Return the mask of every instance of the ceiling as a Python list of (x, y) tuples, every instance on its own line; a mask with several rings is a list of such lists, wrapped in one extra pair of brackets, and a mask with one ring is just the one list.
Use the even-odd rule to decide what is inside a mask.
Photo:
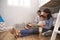
[(51, 0), (51, 1), (41, 7), (53, 7), (60, 6), (60, 0)]

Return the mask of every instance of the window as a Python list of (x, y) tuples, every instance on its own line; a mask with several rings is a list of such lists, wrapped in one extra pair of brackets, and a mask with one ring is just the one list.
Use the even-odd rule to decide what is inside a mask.
[(30, 7), (30, 0), (8, 0), (8, 5), (13, 6), (19, 6), (26, 7)]

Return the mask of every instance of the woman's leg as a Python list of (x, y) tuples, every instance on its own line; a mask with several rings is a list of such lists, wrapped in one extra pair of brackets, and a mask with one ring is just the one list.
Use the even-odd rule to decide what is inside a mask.
[(33, 32), (31, 33), (35, 34), (39, 34), (39, 28), (33, 28)]
[(49, 30), (44, 28), (43, 27), (42, 33), (46, 32), (47, 31)]
[(16, 29), (13, 28), (10, 30), (11, 34), (15, 35), (16, 33)]
[(15, 38), (19, 37), (19, 31), (13, 28), (13, 29), (10, 30), (11, 34), (12, 34), (16, 37)]
[(33, 29), (30, 29), (26, 30), (21, 30), (20, 33), (21, 35), (19, 36), (23, 36), (21, 37), (31, 35), (33, 31), (31, 30)]

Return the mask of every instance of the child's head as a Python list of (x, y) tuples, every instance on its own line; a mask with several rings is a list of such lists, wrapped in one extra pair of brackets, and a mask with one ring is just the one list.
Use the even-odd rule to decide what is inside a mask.
[(40, 19), (41, 21), (45, 20), (45, 17), (42, 15), (40, 15)]

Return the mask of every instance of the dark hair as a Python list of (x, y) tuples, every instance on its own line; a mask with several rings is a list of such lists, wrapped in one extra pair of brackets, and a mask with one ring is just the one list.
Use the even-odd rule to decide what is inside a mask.
[(39, 16), (44, 18), (46, 18), (42, 15)]
[(40, 10), (36, 11), (41, 13), (41, 11)]
[(48, 14), (47, 16), (47, 19), (51, 19), (49, 18), (52, 17), (51, 12), (48, 8), (47, 8), (42, 11)]

